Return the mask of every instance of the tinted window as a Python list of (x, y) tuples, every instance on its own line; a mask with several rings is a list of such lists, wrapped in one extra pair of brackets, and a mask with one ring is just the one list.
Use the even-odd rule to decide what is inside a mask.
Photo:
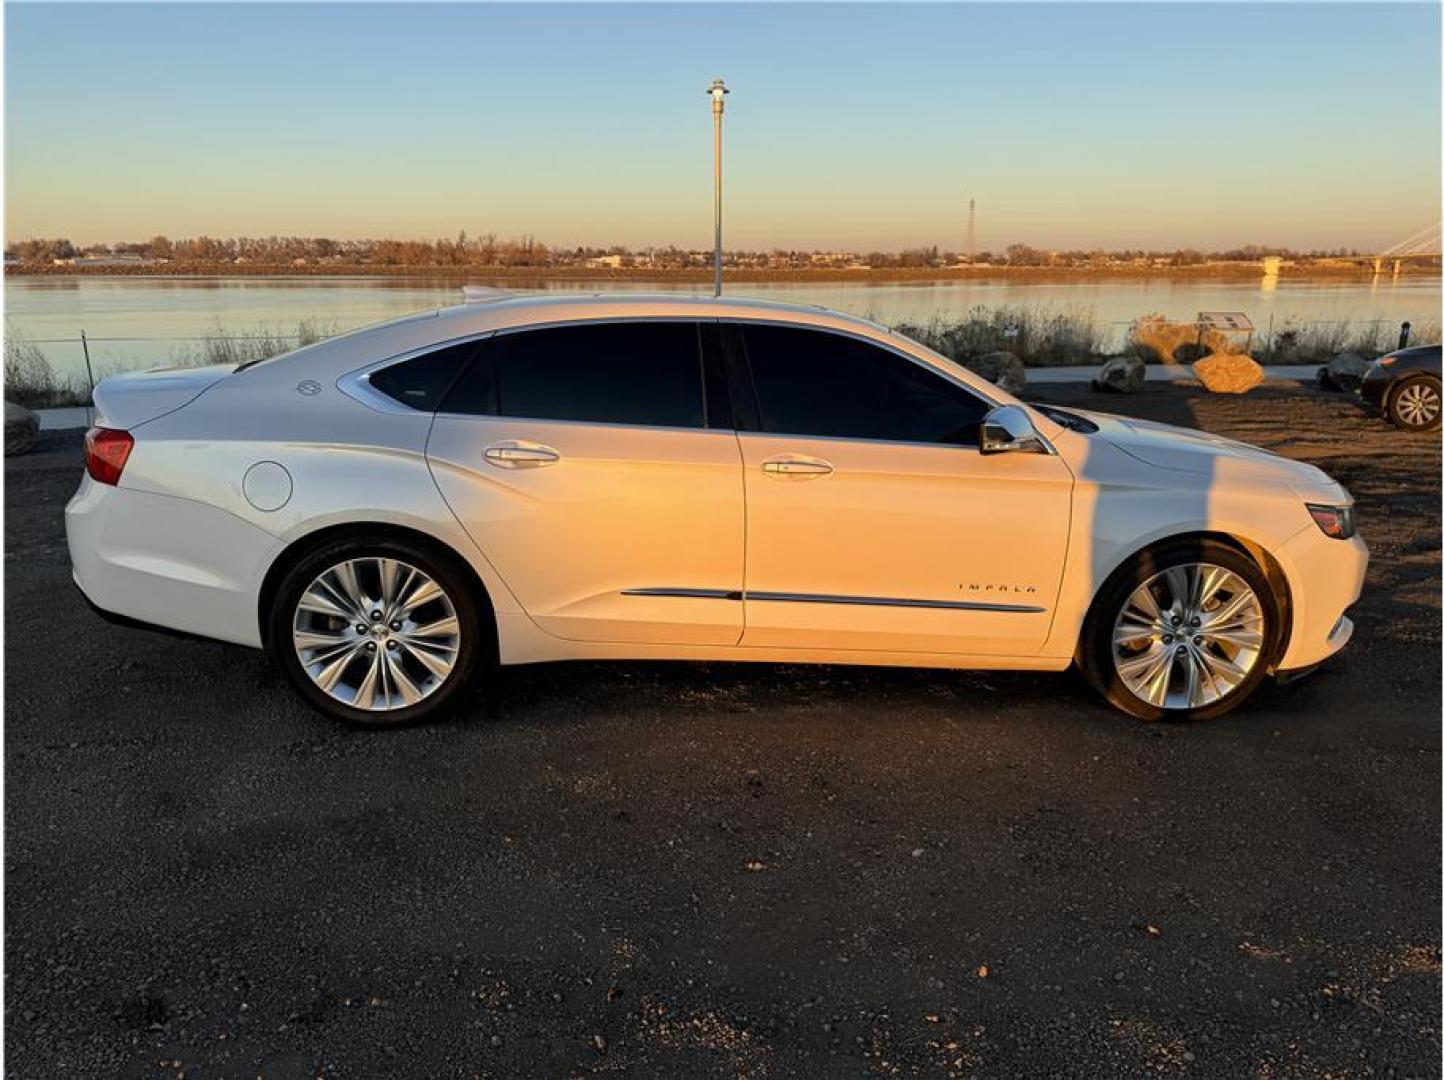
[(471, 369), (446, 400), (445, 411), (526, 418), (598, 422), (648, 426), (705, 427), (702, 365), (697, 324), (661, 322), (657, 323), (605, 323), (506, 333), (489, 340)]
[(479, 345), (475, 340), (461, 344), (443, 348), (372, 373), (369, 377), (370, 384), (380, 392), (407, 406), (426, 411), (435, 411), (449, 388)]
[(801, 328), (745, 324), (742, 335), (756, 390), (760, 430), (771, 433), (898, 441), (976, 445), (978, 425), (989, 406), (983, 400), (897, 354), (853, 338)]

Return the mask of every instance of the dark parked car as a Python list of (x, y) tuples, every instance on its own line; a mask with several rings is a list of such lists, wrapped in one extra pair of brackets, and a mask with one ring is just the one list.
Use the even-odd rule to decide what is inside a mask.
[(1394, 425), (1408, 432), (1426, 432), (1440, 428), (1441, 412), (1441, 345), (1436, 344), (1401, 349), (1381, 357), (1370, 366), (1358, 391), (1365, 401), (1379, 408)]

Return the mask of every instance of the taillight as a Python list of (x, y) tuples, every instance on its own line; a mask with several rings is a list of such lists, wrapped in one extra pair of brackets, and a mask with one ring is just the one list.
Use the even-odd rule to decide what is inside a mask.
[(113, 486), (117, 485), (134, 443), (132, 435), (124, 430), (105, 428), (90, 428), (85, 435), (85, 460), (87, 472), (94, 481)]

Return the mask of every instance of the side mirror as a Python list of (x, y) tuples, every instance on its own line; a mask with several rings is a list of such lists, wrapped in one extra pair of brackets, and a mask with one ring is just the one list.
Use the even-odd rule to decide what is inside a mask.
[(1027, 412), (1017, 405), (1003, 405), (995, 408), (986, 414), (980, 425), (979, 448), (981, 454), (993, 454), (1013, 452), (1036, 453), (1052, 453), (1052, 449), (1035, 427)]

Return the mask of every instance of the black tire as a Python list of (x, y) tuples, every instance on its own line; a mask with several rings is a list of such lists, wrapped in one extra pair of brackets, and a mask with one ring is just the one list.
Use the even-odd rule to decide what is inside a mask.
[[(484, 598), (478, 598), (476, 583), (458, 557), (429, 546), (391, 537), (370, 538), (355, 536), (330, 541), (302, 557), (285, 575), (276, 590), (268, 617), (268, 648), (307, 703), (324, 714), (367, 729), (400, 727), (445, 715), (465, 699), (482, 669), (488, 666), (494, 652), (494, 622)], [(321, 573), (349, 560), (393, 559), (416, 569), (438, 584), (453, 608), (459, 629), (459, 641), (451, 671), (416, 703), (385, 710), (363, 710), (336, 699), (318, 686), (303, 664), (293, 638), (298, 602)]]
[[(1243, 703), (1265, 678), (1281, 641), (1280, 605), (1265, 574), (1255, 562), (1231, 546), (1211, 540), (1168, 542), (1138, 554), (1109, 577), (1097, 594), (1083, 627), (1076, 663), (1087, 680), (1112, 706), (1135, 718), (1146, 720), (1196, 721), (1217, 718)], [(1241, 578), (1257, 597), (1263, 614), (1262, 643), (1252, 668), (1237, 686), (1212, 703), (1192, 708), (1162, 708), (1135, 695), (1120, 678), (1114, 662), (1113, 628), (1125, 603), (1140, 586), (1165, 570), (1189, 564), (1207, 564), (1224, 568)]]
[[(1385, 408), (1386, 416), (1393, 425), (1404, 431), (1412, 433), (1424, 433), (1439, 430), (1444, 407), (1444, 397), (1441, 393), (1441, 381), (1429, 374), (1416, 374), (1398, 380), (1390, 390)], [(1432, 405), (1432, 416), (1419, 420), (1419, 404), (1427, 409)], [(1405, 403), (1414, 404), (1416, 408), (1409, 408)]]

